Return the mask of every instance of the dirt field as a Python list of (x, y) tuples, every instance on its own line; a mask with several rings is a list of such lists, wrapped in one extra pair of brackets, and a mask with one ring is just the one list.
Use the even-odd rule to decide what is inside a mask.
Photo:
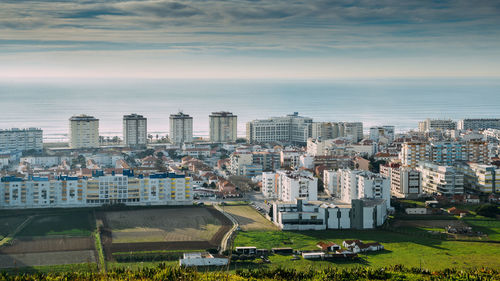
[(155, 242), (192, 241), (209, 241), (214, 237), (225, 222), (224, 218), (221, 219), (217, 212), (209, 208), (170, 208), (166, 209), (155, 209), (113, 212), (105, 212), (105, 226), (111, 230), (113, 243), (132, 243)]
[(239, 224), (241, 229), (245, 231), (260, 230), (279, 230), (275, 225), (265, 218), (254, 209), (249, 206), (244, 205), (242, 206), (224, 206), (223, 209), (224, 211), (229, 213), (237, 220)]
[(69, 264), (92, 263), (96, 263), (96, 256), (94, 250), (82, 250), (80, 251), (62, 251), (56, 252), (34, 253), (12, 254), (0, 254), (0, 268), (16, 268), (36, 266), (57, 265)]
[(94, 240), (89, 237), (75, 237), (73, 238), (57, 238), (35, 239), (14, 239), (11, 245), (0, 247), (0, 254), (13, 254), (36, 253), (68, 251), (93, 250), (95, 246), (94, 245)]
[(225, 233), (231, 228), (232, 224), (224, 215), (211, 207), (204, 208), (198, 207), (184, 208), (147, 209), (143, 210), (103, 212), (97, 214), (98, 219), (103, 221), (104, 227), (101, 238), (107, 260), (113, 260), (112, 253), (119, 252), (152, 251), (157, 250), (202, 250), (212, 248), (218, 248)]

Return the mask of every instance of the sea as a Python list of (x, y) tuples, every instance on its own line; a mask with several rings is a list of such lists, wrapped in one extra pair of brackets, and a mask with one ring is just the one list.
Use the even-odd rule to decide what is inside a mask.
[(169, 115), (180, 111), (193, 116), (194, 136), (207, 137), (209, 128), (208, 115), (216, 111), (230, 111), (238, 116), (238, 136), (245, 136), (245, 122), (298, 112), (302, 116), (312, 117), (316, 121), (362, 121), (366, 131), (370, 126), (383, 125), (394, 125), (398, 132), (416, 129), (419, 121), (428, 118), (460, 119), (465, 118), (500, 118), (500, 79), (384, 79), (278, 80), (222, 80), (106, 79), (34, 79), (0, 80), (0, 129), (35, 127), (43, 129), (45, 142), (63, 142), (68, 140), (69, 117), (80, 114), (93, 115), (100, 120), (100, 135), (105, 136), (122, 136), (122, 115), (133, 113), (141, 114), (148, 118), (148, 133), (165, 137), (169, 129)]

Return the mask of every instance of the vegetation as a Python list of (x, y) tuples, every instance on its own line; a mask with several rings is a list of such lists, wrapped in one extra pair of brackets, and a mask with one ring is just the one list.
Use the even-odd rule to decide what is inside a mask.
[[(440, 270), (451, 267), (464, 269), (483, 266), (496, 268), (500, 268), (500, 258), (498, 254), (500, 250), (500, 244), (496, 243), (465, 242), (457, 241), (444, 241), (424, 236), (411, 235), (381, 230), (343, 230), (339, 231), (329, 230), (327, 231), (303, 231), (299, 232), (281, 231), (251, 231), (238, 233), (235, 240), (235, 246), (254, 246), (258, 248), (291, 247), (297, 250), (317, 250), (316, 243), (320, 241), (331, 241), (341, 245), (342, 241), (348, 239), (358, 239), (368, 242), (379, 242), (384, 245), (385, 250), (361, 255), (359, 261), (337, 264), (342, 267), (354, 267), (362, 265), (370, 266), (375, 268), (398, 264), (404, 261), (405, 265), (416, 267), (422, 266), (432, 270)], [(305, 269), (311, 267), (323, 268), (331, 266), (331, 262), (306, 260), (290, 261), (290, 257), (272, 256), (270, 258), (272, 267), (301, 268)]]
[(12, 217), (0, 217), (0, 241), (5, 237), (15, 231), (18, 226), (19, 226), (26, 220), (27, 216), (14, 216)]
[(491, 204), (484, 204), (479, 207), (476, 212), (477, 212), (477, 214), (485, 217), (489, 217), (494, 218), (498, 215), (500, 215), (500, 208), (495, 205)]
[(6, 273), (0, 273), (0, 280), (4, 281), (11, 280), (19, 281), (24, 280), (194, 280), (225, 280), (229, 281), (236, 280), (321, 280), (500, 280), (500, 274), (497, 270), (489, 269), (476, 269), (464, 271), (451, 269), (440, 271), (431, 271), (419, 268), (407, 268), (400, 265), (380, 269), (365, 268), (341, 269), (332, 267), (321, 270), (308, 269), (304, 271), (284, 268), (249, 270), (238, 270), (234, 273), (230, 273), (216, 270), (210, 271), (168, 266), (163, 263), (154, 268), (141, 268), (133, 270), (118, 268), (105, 273), (99, 273), (84, 271), (73, 272), (24, 274), (19, 276)]

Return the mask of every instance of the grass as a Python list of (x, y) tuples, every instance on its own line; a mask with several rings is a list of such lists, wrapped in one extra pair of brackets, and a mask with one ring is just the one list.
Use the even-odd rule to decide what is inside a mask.
[(24, 267), (16, 268), (0, 269), (0, 272), (4, 272), (12, 274), (23, 273), (40, 273), (63, 272), (98, 272), (97, 264), (93, 263), (84, 263), (80, 264), (72, 264), (62, 265), (40, 266)]
[(108, 270), (122, 269), (137, 270), (144, 268), (149, 268), (156, 267), (160, 264), (164, 264), (168, 266), (177, 267), (179, 266), (179, 261), (156, 261), (154, 262), (140, 262), (130, 263), (108, 262), (107, 266)]
[(70, 212), (58, 214), (49, 214), (37, 216), (22, 230), (16, 235), (23, 237), (39, 237), (62, 236), (90, 236), (95, 228), (95, 224), (92, 220), (93, 217), (89, 211), (83, 212)]
[(344, 239), (360, 239), (366, 242), (381, 242), (386, 250), (360, 255), (361, 260), (356, 262), (335, 263), (323, 261), (313, 261), (305, 260), (291, 261), (289, 256), (284, 256), (275, 255), (270, 258), (272, 266), (292, 267), (304, 269), (308, 267), (322, 267), (334, 265), (344, 267), (366, 266), (381, 267), (398, 264), (403, 264), (409, 267), (423, 267), (434, 270), (449, 268), (453, 267), (458, 268), (484, 267), (500, 268), (500, 244), (471, 242), (445, 241), (424, 237), (411, 236), (380, 230), (359, 231), (353, 230), (336, 231), (323, 231), (286, 232), (276, 231), (272, 232), (264, 231), (241, 232), (236, 236), (235, 246), (255, 246), (259, 248), (286, 247), (291, 247), (298, 250), (318, 250), (316, 243), (320, 241), (331, 241), (340, 245)]
[(14, 230), (26, 220), (27, 216), (14, 216), (12, 217), (0, 217), (0, 240), (12, 233)]
[(465, 223), (472, 227), (473, 230), (482, 232), (488, 235), (488, 239), (495, 241), (500, 241), (500, 220), (496, 219), (479, 216), (473, 216), (469, 217), (461, 218)]
[(95, 243), (96, 250), (98, 254), (98, 260), (100, 269), (105, 272), (106, 270), (106, 261), (104, 256), (104, 252), (102, 246), (101, 240), (101, 236), (98, 230), (94, 231)]
[(226, 206), (220, 207), (225, 211), (223, 212), (228, 212), (231, 216), (237, 220), (239, 224), (241, 229), (245, 231), (256, 230), (277, 230), (278, 228), (271, 222), (265, 218), (253, 208), (247, 205), (240, 206)]

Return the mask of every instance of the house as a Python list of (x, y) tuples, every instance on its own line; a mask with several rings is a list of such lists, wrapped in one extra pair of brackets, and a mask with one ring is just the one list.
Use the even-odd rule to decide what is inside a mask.
[(467, 204), (478, 204), (480, 203), (480, 199), (479, 196), (475, 195), (467, 195), (465, 200)]
[(182, 258), (179, 261), (180, 266), (222, 266), (227, 265), (229, 261), (227, 257), (222, 256), (218, 255), (213, 255), (209, 253), (205, 252), (195, 252), (191, 253), (184, 253)]
[(453, 207), (449, 209), (448, 208), (448, 213), (454, 215), (470, 214), (468, 213), (470, 212), (466, 210), (462, 210), (455, 208), (457, 207)]
[(343, 242), (343, 246), (353, 253), (367, 252), (374, 251), (378, 251), (384, 249), (384, 246), (377, 242), (371, 243), (364, 243), (360, 240), (346, 240), (344, 241)]
[(272, 248), (272, 253), (277, 254), (291, 254), (293, 253), (293, 249), (288, 247), (284, 247), (286, 248)]
[(413, 215), (426, 215), (428, 213), (426, 208), (406, 208), (405, 210), (406, 214)]
[(338, 245), (332, 242), (327, 242), (321, 241), (317, 243), (316, 246), (324, 251), (330, 251), (334, 252), (341, 249), (342, 248)]

